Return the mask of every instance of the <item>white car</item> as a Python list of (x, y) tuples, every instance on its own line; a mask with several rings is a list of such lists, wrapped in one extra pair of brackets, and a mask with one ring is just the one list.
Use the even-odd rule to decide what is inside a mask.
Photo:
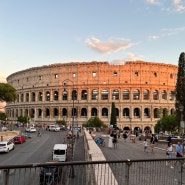
[(11, 141), (0, 141), (0, 152), (7, 152), (8, 154), (9, 151), (14, 150), (15, 146), (13, 142)]
[(24, 130), (27, 132), (36, 132), (36, 128), (34, 127), (29, 127)]
[(48, 130), (51, 131), (60, 131), (60, 127), (57, 125), (50, 125)]

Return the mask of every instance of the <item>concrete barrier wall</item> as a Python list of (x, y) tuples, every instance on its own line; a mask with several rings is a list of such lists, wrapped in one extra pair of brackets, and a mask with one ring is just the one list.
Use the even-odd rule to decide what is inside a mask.
[(20, 135), (20, 131), (7, 131), (5, 132), (0, 132), (0, 140), (2, 141), (5, 140), (3, 141), (7, 140), (5, 141), (13, 139), (15, 136)]
[[(94, 176), (93, 182), (92, 183), (92, 179), (88, 179), (88, 177), (92, 176), (92, 174), (87, 175), (87, 179), (87, 183), (99, 185), (105, 184), (108, 185), (116, 185), (118, 184), (110, 167), (108, 164), (100, 164), (96, 165), (95, 163), (93, 170)], [(103, 154), (101, 150), (97, 144), (95, 142), (89, 132), (85, 130), (84, 133), (85, 152), (85, 156), (87, 161), (106, 161), (106, 159)], [(86, 172), (92, 173), (92, 169)]]

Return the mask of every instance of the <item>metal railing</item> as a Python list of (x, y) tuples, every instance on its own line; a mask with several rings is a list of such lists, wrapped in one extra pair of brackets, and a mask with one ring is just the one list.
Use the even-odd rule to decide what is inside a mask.
[[(170, 159), (136, 160), (110, 161), (101, 161), (79, 162), (50, 163), (38, 164), (15, 165), (11, 166), (0, 166), (0, 184), (3, 185), (160, 185), (181, 185), (185, 184), (185, 165), (184, 167), (185, 158), (179, 158), (177, 159)], [(174, 168), (169, 167), (173, 164)]]

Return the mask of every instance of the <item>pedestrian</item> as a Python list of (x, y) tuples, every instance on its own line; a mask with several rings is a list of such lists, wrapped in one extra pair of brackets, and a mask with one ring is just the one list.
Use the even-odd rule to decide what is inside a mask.
[(151, 153), (155, 152), (154, 151), (155, 141), (155, 137), (153, 133), (150, 139)]
[(114, 149), (115, 148), (117, 148), (117, 141), (118, 143), (117, 133), (115, 129), (112, 134), (113, 140)]
[(125, 131), (123, 134), (124, 141), (126, 142), (127, 137), (127, 133)]
[[(174, 149), (172, 143), (168, 143), (167, 147), (166, 148), (166, 154), (168, 158), (173, 158), (174, 156)], [(174, 168), (173, 165), (173, 161), (169, 160), (171, 161), (167, 162), (166, 161), (166, 165), (167, 167), (168, 163), (170, 164), (170, 168)]]
[(176, 146), (176, 157), (183, 157), (183, 151), (184, 153), (183, 148), (183, 147), (180, 141), (179, 141)]
[(147, 149), (148, 145), (148, 141), (145, 139), (143, 143), (144, 147), (144, 152), (148, 152)]

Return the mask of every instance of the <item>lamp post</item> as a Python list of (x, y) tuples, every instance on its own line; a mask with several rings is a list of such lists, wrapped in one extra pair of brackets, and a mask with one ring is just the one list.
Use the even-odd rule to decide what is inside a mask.
[(74, 148), (74, 137), (73, 139), (74, 133), (74, 82), (72, 80), (66, 79), (63, 81), (63, 85), (64, 87), (68, 85), (67, 82), (71, 82), (73, 86), (72, 91), (72, 161), (73, 159), (73, 154), (74, 150), (73, 152)]
[(132, 134), (132, 129), (131, 126), (132, 128), (131, 122), (132, 118), (130, 117), (129, 116), (130, 124), (130, 134)]
[(183, 119), (184, 113), (183, 115), (184, 107), (181, 103), (179, 106), (179, 110), (181, 114), (181, 118), (180, 125), (182, 135), (182, 139), (183, 153), (184, 151), (184, 123)]

